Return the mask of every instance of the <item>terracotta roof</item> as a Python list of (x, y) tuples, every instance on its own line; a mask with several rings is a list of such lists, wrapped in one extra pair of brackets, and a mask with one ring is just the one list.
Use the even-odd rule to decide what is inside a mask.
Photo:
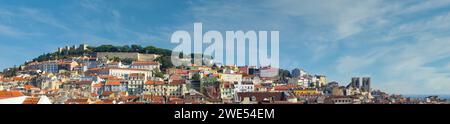
[(154, 81), (150, 80), (148, 81), (144, 84), (149, 85), (162, 85), (166, 83), (162, 81)]
[(120, 97), (120, 100), (127, 101), (129, 101), (139, 98), (138, 96), (130, 95), (131, 96), (126, 96)]
[(188, 74), (190, 72), (188, 70), (184, 70), (180, 69), (175, 71), (177, 72), (175, 73), (180, 74)]
[(22, 77), (13, 77), (12, 80), (15, 81), (24, 81), (26, 79)]
[(164, 96), (160, 96), (150, 95), (144, 95), (144, 99), (149, 100), (151, 103), (156, 104), (163, 104), (165, 100)]
[(98, 94), (96, 93), (91, 93), (91, 96), (94, 97), (98, 96)]
[(169, 103), (167, 104), (184, 104), (185, 103), (184, 99), (180, 98), (169, 98)]
[(172, 85), (178, 85), (185, 84), (186, 81), (182, 79), (183, 80), (174, 80), (168, 84)]
[(170, 79), (175, 80), (180, 80), (181, 78), (181, 76), (176, 74), (173, 75), (172, 76), (171, 74)]
[(35, 88), (31, 85), (24, 85), (24, 89), (29, 90), (33, 88)]
[(104, 91), (103, 93), (102, 91), (102, 96), (108, 96), (114, 93), (111, 91)]
[(198, 73), (202, 70), (189, 70), (190, 73)]
[(0, 99), (5, 98), (17, 97), (24, 96), (24, 94), (18, 91), (0, 91)]
[(116, 78), (114, 77), (116, 76), (111, 75), (100, 75), (97, 77), (104, 79)]
[(113, 100), (109, 99), (104, 99), (106, 100), (98, 101), (94, 104), (113, 104)]
[(88, 104), (88, 99), (87, 98), (83, 98), (81, 99), (70, 99), (66, 100), (65, 104)]
[(97, 101), (93, 104), (106, 104), (108, 103), (104, 103), (103, 101)]
[(126, 96), (127, 94), (127, 92), (123, 91), (118, 93), (120, 94), (118, 95)]
[(143, 102), (125, 102), (125, 104), (146, 104)]
[(248, 97), (252, 98), (252, 97), (256, 98), (256, 101), (261, 102), (265, 100), (266, 99), (270, 99), (268, 100), (273, 99), (275, 101), (280, 101), (284, 100), (284, 96), (282, 92), (241, 92), (237, 94), (240, 98), (240, 100), (243, 100), (244, 97)]
[(117, 86), (122, 84), (118, 81), (107, 81), (105, 85), (110, 85)]
[(95, 84), (91, 87), (102, 87), (102, 84), (100, 83), (96, 83), (98, 84)]
[(25, 99), (22, 104), (37, 104), (39, 102), (40, 98), (38, 97), (29, 97)]
[(92, 81), (77, 81), (73, 83), (76, 83), (74, 84), (85, 85), (91, 85), (92, 83)]
[(88, 69), (88, 71), (94, 71), (101, 70), (101, 68), (92, 68)]
[(230, 88), (232, 83), (228, 82), (223, 82), (222, 84), (224, 88)]

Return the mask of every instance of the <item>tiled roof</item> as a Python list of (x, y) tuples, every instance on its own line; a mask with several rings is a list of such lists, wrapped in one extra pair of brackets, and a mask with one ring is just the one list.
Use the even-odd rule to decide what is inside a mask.
[(95, 84), (91, 87), (102, 87), (102, 84), (100, 83), (96, 83), (98, 84)]
[(98, 94), (96, 93), (91, 93), (91, 96), (94, 97), (98, 96)]
[(281, 101), (285, 99), (283, 93), (281, 92), (240, 92), (241, 93), (238, 93), (239, 98), (240, 96), (240, 100), (243, 100), (244, 97), (248, 97), (252, 98), (252, 97), (256, 98), (256, 101), (260, 102), (264, 100), (265, 99), (269, 99), (269, 100), (271, 99), (275, 101)]
[(114, 93), (110, 91), (104, 91), (103, 93), (102, 91), (102, 96), (108, 96)]
[(15, 81), (24, 81), (26, 79), (22, 77), (13, 77), (12, 80)]
[(146, 99), (150, 101), (151, 103), (156, 104), (163, 104), (165, 100), (164, 96), (160, 96), (150, 95), (144, 95), (144, 99)]
[(170, 79), (175, 80), (180, 80), (181, 78), (182, 77), (176, 74), (173, 75), (172, 76), (171, 74)]
[(166, 84), (162, 81), (154, 81), (150, 80), (145, 83), (147, 85), (161, 85)]
[(97, 71), (102, 69), (100, 68), (92, 68), (88, 69), (88, 71)]
[(40, 98), (38, 97), (29, 97), (25, 99), (22, 104), (37, 104), (39, 102)]
[(146, 104), (143, 102), (125, 102), (125, 104)]
[(180, 98), (169, 98), (169, 103), (167, 104), (184, 104), (185, 103), (184, 99)]
[(15, 97), (24, 96), (24, 94), (18, 91), (0, 91), (0, 99), (4, 98), (8, 98)]
[(106, 100), (103, 100), (95, 102), (95, 104), (113, 104), (113, 100), (109, 99), (104, 99)]
[(87, 98), (83, 98), (81, 99), (67, 99), (65, 103), (66, 104), (88, 104), (88, 99)]
[(107, 81), (105, 85), (108, 85), (117, 86), (122, 84), (118, 81)]
[(168, 84), (170, 85), (180, 85), (185, 84), (186, 81), (182, 79), (180, 80), (173, 80), (173, 81)]
[(24, 89), (29, 90), (33, 88), (35, 88), (31, 85), (24, 85)]
[(91, 85), (92, 83), (92, 81), (77, 81), (73, 83), (76, 83), (74, 84), (85, 85)]
[(223, 82), (222, 84), (224, 88), (230, 88), (232, 85), (232, 83), (228, 82)]

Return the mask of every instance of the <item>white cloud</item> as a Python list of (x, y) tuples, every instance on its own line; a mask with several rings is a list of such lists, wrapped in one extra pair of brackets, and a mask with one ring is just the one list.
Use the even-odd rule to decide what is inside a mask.
[[(395, 14), (397, 15), (404, 14), (408, 14), (418, 12), (422, 12), (428, 10), (436, 9), (450, 5), (450, 1), (446, 0), (424, 0), (419, 2), (408, 6), (404, 5), (403, 8), (405, 9), (402, 9)], [(408, 1), (401, 1), (404, 2), (408, 2)]]
[(269, 1), (265, 4), (271, 8), (276, 9), (282, 13), (290, 16), (299, 17), (309, 25), (321, 27), (330, 27), (325, 29), (327, 30), (332, 29), (334, 34), (329, 35), (334, 37), (332, 41), (336, 41), (347, 37), (360, 32), (362, 28), (363, 23), (367, 21), (381, 20), (383, 18), (380, 16), (384, 11), (379, 8), (383, 8), (382, 1), (378, 0), (368, 0), (364, 1), (344, 0), (335, 1), (321, 0), (307, 0), (303, 1), (293, 0), (280, 0), (276, 1)]
[(62, 30), (69, 31), (70, 29), (70, 28), (66, 26), (66, 24), (57, 19), (53, 16), (47, 14), (37, 9), (29, 8), (20, 8), (21, 12), (19, 16), (39, 22), (45, 24), (56, 27), (57, 28), (64, 29)]
[(31, 36), (40, 36), (43, 34), (39, 33), (29, 32), (23, 31), (14, 27), (8, 26), (9, 25), (4, 25), (0, 24), (0, 35), (2, 35), (15, 38), (21, 39)]
[(9, 36), (18, 37), (16, 36), (21, 36), (25, 33), (16, 30), (16, 29), (13, 28), (8, 26), (2, 25), (0, 25), (0, 34), (6, 35)]
[(383, 88), (392, 93), (415, 93), (419, 94), (424, 93), (450, 93), (447, 88), (450, 88), (450, 81), (449, 72), (441, 72), (442, 67), (436, 65), (432, 65), (433, 62), (450, 57), (450, 37), (438, 37), (424, 35), (420, 35), (418, 39), (405, 43), (377, 48), (369, 51), (373, 52), (379, 52), (375, 55), (369, 53), (361, 57), (355, 56), (345, 56), (339, 59), (337, 69), (340, 70), (347, 70), (342, 73), (351, 73), (356, 70), (356, 71), (366, 73), (378, 73), (373, 71), (373, 67), (380, 69), (379, 73), (373, 76), (380, 81), (374, 84)]

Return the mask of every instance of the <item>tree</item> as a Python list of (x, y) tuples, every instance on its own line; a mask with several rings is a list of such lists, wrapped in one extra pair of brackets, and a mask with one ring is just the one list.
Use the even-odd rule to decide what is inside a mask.
[(126, 65), (128, 65), (132, 64), (133, 61), (136, 61), (136, 59), (129, 58), (125, 58), (121, 60), (122, 63)]
[(114, 57), (112, 58), (107, 58), (110, 60), (116, 62), (121, 62), (121, 59), (118, 57)]
[(281, 83), (287, 83), (288, 82), (288, 78), (291, 78), (291, 75), (289, 71), (287, 70), (279, 69), (278, 74), (278, 81)]
[(205, 88), (210, 87), (208, 86), (219, 87), (219, 83), (220, 83), (217, 78), (213, 77), (206, 77), (201, 81), (200, 92), (202, 93), (206, 93), (206, 92)]
[(130, 47), (131, 46), (125, 45), (121, 47), (119, 47), (119, 52), (135, 52), (133, 51), (132, 50)]
[(199, 73), (195, 73), (192, 77), (192, 80), (195, 81), (200, 81), (201, 79), (200, 74)]
[(168, 68), (172, 68), (174, 65), (172, 63), (170, 56), (162, 56), (157, 58), (154, 60), (162, 64), (161, 65), (162, 70), (164, 70)]
[(118, 52), (119, 51), (118, 48), (112, 45), (102, 45), (98, 47), (96, 47), (94, 48), (94, 52)]
[(164, 73), (163, 73), (158, 69), (154, 69), (153, 72), (155, 76), (155, 77), (164, 78)]
[(18, 69), (15, 64), (13, 68), (4, 69), (6, 70), (3, 72), (3, 73), (5, 77), (12, 77), (17, 76)]
[(172, 51), (171, 50), (163, 49), (152, 46), (148, 46), (146, 47), (145, 47), (143, 51), (145, 51), (145, 53), (150, 54), (157, 54), (165, 56), (171, 56)]
[(140, 52), (140, 53), (144, 52), (142, 46), (134, 44), (130, 46), (132, 47), (131, 48), (133, 52)]

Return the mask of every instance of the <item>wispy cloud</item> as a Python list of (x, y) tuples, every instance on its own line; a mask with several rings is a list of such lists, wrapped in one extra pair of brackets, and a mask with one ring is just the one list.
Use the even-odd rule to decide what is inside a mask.
[(20, 8), (20, 12), (21, 12), (19, 16), (24, 16), (22, 17), (30, 19), (32, 20), (58, 28), (62, 29), (66, 31), (70, 30), (70, 28), (65, 24), (59, 20), (52, 16), (40, 11), (41, 10), (30, 8)]
[(22, 36), (25, 34), (26, 34), (26, 33), (19, 31), (18, 31), (15, 29), (11, 27), (3, 25), (0, 25), (0, 34), (4, 35), (9, 36), (15, 37)]
[[(0, 36), (0, 43), (18, 46), (22, 45), (26, 48), (50, 51), (59, 46), (80, 43), (87, 43), (95, 45), (106, 44), (150, 44), (168, 48), (171, 33), (177, 30), (192, 30), (194, 22), (202, 22), (204, 31), (210, 30), (229, 31), (241, 30), (246, 31), (253, 30), (280, 30), (281, 60), (281, 65), (287, 68), (305, 68), (312, 73), (323, 73), (329, 76), (330, 80), (337, 80), (345, 84), (351, 76), (369, 75), (373, 77), (375, 87), (381, 87), (395, 93), (449, 93), (448, 89), (450, 80), (448, 71), (450, 54), (449, 42), (450, 26), (450, 2), (445, 0), (430, 0), (426, 1), (416, 0), (407, 1), (369, 0), (360, 1), (354, 0), (262, 0), (257, 2), (251, 1), (206, 1), (194, 0), (175, 3), (156, 1), (126, 1), (80, 0), (70, 4), (61, 3), (59, 8), (47, 7), (45, 3), (40, 6), (0, 4)], [(43, 46), (36, 47), (29, 41), (44, 42)], [(33, 57), (15, 54), (22, 57), (13, 61), (20, 61)], [(3, 54), (1, 58), (10, 57)], [(438, 60), (440, 65), (436, 64)]]
[[(445, 93), (449, 93), (448, 88), (450, 85), (449, 71), (440, 71), (442, 67), (438, 65), (433, 65), (434, 62), (450, 57), (450, 38), (447, 34), (450, 32), (448, 31), (450, 14), (446, 13), (445, 14), (411, 22), (396, 25), (390, 33), (384, 36), (380, 36), (382, 40), (385, 37), (389, 37), (391, 43), (387, 43), (389, 45), (372, 49), (362, 57), (358, 57), (354, 55), (341, 57), (337, 62), (339, 66), (336, 68), (339, 70), (343, 70), (347, 73), (355, 71), (361, 71), (367, 73), (373, 73), (374, 69), (372, 68), (377, 68), (381, 71), (375, 76), (381, 81), (380, 86), (394, 93), (426, 93), (430, 94)], [(382, 53), (377, 55), (373, 55), (374, 52)]]
[[(408, 5), (408, 4), (402, 6), (403, 9), (399, 10), (396, 14), (397, 15), (405, 14), (409, 14), (417, 12), (422, 12), (435, 9), (439, 9), (446, 6), (450, 5), (450, 1), (446, 0), (428, 0), (424, 1), (420, 1), (419, 3), (412, 3), (412, 5)], [(408, 2), (408, 1), (401, 1), (404, 2)], [(413, 2), (414, 1), (410, 1), (409, 2)]]

